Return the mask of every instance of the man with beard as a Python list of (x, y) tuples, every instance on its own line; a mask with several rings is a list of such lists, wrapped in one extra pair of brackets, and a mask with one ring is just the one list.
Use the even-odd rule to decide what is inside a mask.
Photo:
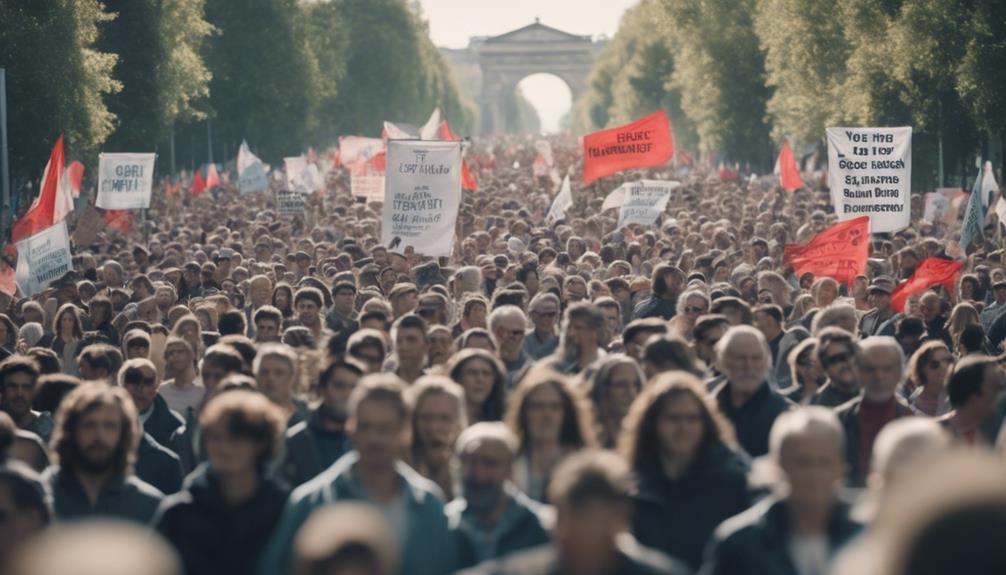
[(552, 510), (532, 500), (510, 483), (518, 445), (516, 436), (501, 422), (480, 422), (466, 429), (457, 440), (456, 451), (461, 464), (462, 496), (451, 502), (445, 509), (459, 555), (458, 567), (464, 568), (517, 551), (545, 544), (549, 541), (548, 526)]
[(857, 358), (859, 354), (859, 346), (852, 335), (841, 328), (831, 327), (821, 331), (818, 337), (817, 355), (819, 364), (827, 377), (827, 383), (820, 388), (811, 401), (815, 405), (834, 408), (854, 399), (858, 396), (860, 388)]
[(497, 347), (497, 355), (504, 364), (506, 369), (505, 386), (507, 390), (512, 390), (519, 378), (534, 361), (523, 351), (523, 344), (526, 330), (527, 320), (523, 312), (519, 307), (512, 305), (504, 305), (493, 310), (488, 319), (489, 328)]
[(349, 413), (346, 428), (355, 448), (311, 481), (293, 492), (271, 542), (264, 551), (259, 571), (263, 575), (271, 575), (292, 572), (292, 544), (298, 531), (317, 508), (345, 501), (360, 501), (377, 510), (390, 523), (400, 545), (402, 572), (411, 575), (436, 575), (452, 572), (455, 560), (439, 489), (399, 459), (407, 447), (410, 412), (403, 383), (392, 374), (376, 374), (363, 377), (350, 396)]
[(288, 429), (286, 433), (286, 453), (282, 473), (293, 487), (303, 484), (323, 471), (350, 450), (351, 446), (345, 428), (348, 412), (349, 397), (359, 380), (367, 370), (364, 365), (352, 358), (332, 360), (324, 369), (319, 377), (318, 393), (322, 400), (311, 412), (307, 419)]
[(132, 467), (135, 462), (141, 433), (136, 410), (126, 390), (103, 383), (84, 383), (63, 399), (57, 418), (50, 456), (53, 463), (44, 476), (52, 495), (56, 519), (64, 520), (103, 516), (131, 520), (145, 524), (149, 522), (162, 498), (161, 492), (147, 483), (133, 476)]
[(606, 339), (606, 321), (600, 309), (594, 304), (587, 302), (578, 302), (567, 308), (562, 328), (559, 345), (555, 353), (545, 359), (546, 363), (555, 370), (568, 375), (578, 374), (599, 359), (603, 358), (607, 353), (599, 347)]
[(53, 429), (53, 421), (50, 413), (31, 410), (36, 392), (40, 369), (36, 361), (26, 356), (14, 355), (0, 363), (0, 406), (13, 420), (19, 429), (35, 433), (47, 445)]

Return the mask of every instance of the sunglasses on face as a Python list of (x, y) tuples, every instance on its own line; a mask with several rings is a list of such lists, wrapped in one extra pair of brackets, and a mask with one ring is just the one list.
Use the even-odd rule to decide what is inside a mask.
[(824, 367), (828, 367), (845, 362), (853, 358), (854, 354), (849, 351), (843, 352), (822, 358), (822, 364)]
[(705, 313), (705, 308), (698, 307), (694, 306), (688, 306), (684, 308), (684, 312), (689, 314), (696, 313)]

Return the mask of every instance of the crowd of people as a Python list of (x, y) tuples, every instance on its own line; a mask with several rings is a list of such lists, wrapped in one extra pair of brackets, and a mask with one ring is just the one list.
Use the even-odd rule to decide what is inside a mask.
[[(873, 236), (868, 269), (848, 285), (796, 272), (782, 261), (785, 244), (805, 242), (835, 222), (827, 189), (782, 192), (773, 179), (687, 166), (631, 171), (579, 186), (576, 140), (551, 137), (557, 171), (573, 173), (574, 203), (560, 222), (543, 224), (557, 185), (553, 176), (533, 176), (534, 138), (510, 136), (477, 140), (466, 153), (481, 189), (463, 195), (453, 256), (439, 259), (379, 244), (380, 206), (353, 197), (345, 170), (328, 170), (325, 192), (311, 195), (304, 216), (279, 216), (272, 194), (241, 195), (228, 183), (197, 197), (156, 195), (153, 207), (128, 235), (106, 230), (74, 246), (74, 269), (37, 296), (7, 298), (0, 319), (0, 559), (9, 574), (261, 575), (628, 574), (1006, 573), (1006, 554), (996, 540), (1006, 525), (1006, 408), (1002, 348), (1006, 333), (1006, 262), (992, 232), (969, 248), (961, 280), (911, 296), (903, 310), (892, 308), (891, 293), (927, 258), (947, 258), (959, 225), (923, 221), (917, 197), (910, 228)], [(600, 209), (605, 196), (623, 182), (643, 177), (682, 181), (657, 224), (617, 229), (617, 212)]]

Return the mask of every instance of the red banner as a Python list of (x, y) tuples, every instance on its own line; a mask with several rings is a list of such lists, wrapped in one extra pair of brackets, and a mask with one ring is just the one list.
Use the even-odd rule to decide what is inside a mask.
[(857, 276), (865, 272), (870, 246), (870, 220), (869, 215), (834, 224), (803, 245), (787, 244), (784, 248), (784, 264), (793, 266), (798, 276), (808, 272), (817, 277), (830, 277), (841, 283), (849, 283)]
[(787, 191), (791, 192), (799, 189), (805, 187), (796, 164), (794, 155), (788, 142), (784, 142), (780, 151), (777, 161), (776, 172), (779, 176), (781, 186)]
[(673, 157), (673, 138), (670, 125), (665, 111), (661, 110), (626, 125), (592, 133), (583, 137), (583, 183), (586, 184), (598, 179), (630, 168), (649, 167), (663, 165)]
[(942, 285), (950, 294), (955, 290), (957, 280), (963, 268), (962, 262), (937, 258), (927, 258), (920, 263), (911, 277), (896, 288), (892, 294), (891, 303), (893, 309), (902, 313), (909, 296), (923, 292), (935, 285)]

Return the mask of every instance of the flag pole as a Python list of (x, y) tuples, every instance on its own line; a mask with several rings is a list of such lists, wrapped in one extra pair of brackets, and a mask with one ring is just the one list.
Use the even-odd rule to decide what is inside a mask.
[(11, 218), (10, 186), (9, 177), (9, 159), (8, 150), (6, 81), (5, 76), (6, 72), (4, 68), (0, 68), (0, 163), (2, 163), (2, 170), (0, 170), (0, 188), (2, 188), (2, 213), (0, 213), (0, 238), (7, 239)]

